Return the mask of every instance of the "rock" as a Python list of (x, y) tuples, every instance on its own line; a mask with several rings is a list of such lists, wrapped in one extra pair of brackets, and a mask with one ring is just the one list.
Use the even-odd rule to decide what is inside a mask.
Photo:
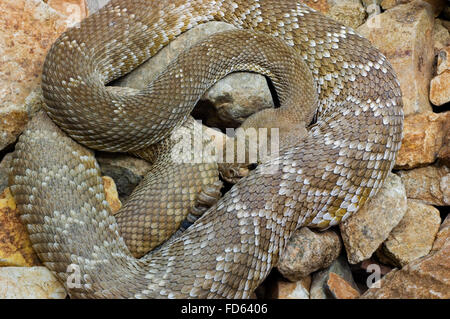
[(423, 204), (413, 200), (408, 200), (408, 208), (403, 218), (397, 226), (393, 229), (388, 238), (383, 244), (377, 252), (377, 255), (382, 262), (401, 267), (406, 265), (412, 261), (424, 256), (430, 252), (441, 222), (439, 210), (429, 205)]
[(111, 0), (86, 0), (89, 13), (91, 13), (91, 14), (97, 11), (109, 2)]
[[(443, 9), (445, 8), (446, 4), (446, 0), (423, 0), (433, 6), (433, 11), (435, 16), (438, 16)], [(414, 1), (412, 0), (383, 0), (381, 3), (382, 8), (386, 10), (387, 10), (400, 4), (403, 4), (408, 3)]]
[(341, 235), (347, 252), (349, 262), (355, 264), (369, 258), (376, 250), (388, 237), (391, 231), (401, 220), (406, 212), (407, 204), (406, 192), (400, 177), (394, 174), (390, 173), (387, 177), (383, 186), (379, 191), (377, 195), (368, 202), (356, 213), (340, 224)]
[(343, 278), (335, 273), (331, 272), (328, 279), (327, 284), (328, 288), (332, 294), (336, 299), (354, 299), (359, 297), (360, 295), (359, 291), (352, 287), (353, 286)]
[(308, 276), (296, 282), (292, 282), (281, 280), (277, 281), (272, 289), (270, 298), (277, 299), (309, 299), (309, 292), (311, 284), (311, 278), (312, 277)]
[(369, 18), (379, 14), (381, 13), (381, 7), (380, 9), (381, 0), (362, 0), (362, 3), (365, 8), (366, 12), (367, 13)]
[(403, 183), (405, 186), (406, 194), (408, 198), (420, 201), (426, 204), (441, 206), (446, 206), (450, 205), (450, 168), (444, 165), (432, 165), (421, 168), (418, 168), (410, 170), (400, 171), (398, 173), (401, 178)]
[(111, 177), (107, 176), (102, 176), (103, 183), (105, 194), (105, 198), (109, 205), (111, 209), (111, 212), (113, 215), (118, 212), (122, 205), (118, 197), (118, 193), (114, 181)]
[(58, 12), (67, 17), (67, 22), (68, 26), (73, 26), (77, 23), (84, 19), (88, 14), (88, 10), (87, 5), (85, 0), (47, 0), (47, 4)]
[(277, 268), (282, 275), (287, 279), (294, 282), (299, 280), (315, 271), (328, 267), (339, 256), (342, 245), (338, 236), (334, 231), (316, 232), (304, 227), (294, 233), (287, 245), (278, 263)]
[(32, 104), (41, 102), (40, 89), (42, 66), (47, 50), (57, 37), (67, 26), (68, 18), (56, 12), (45, 3), (39, 0), (5, 0), (0, 2), (0, 12), (2, 12), (2, 19), (0, 19), (0, 53), (3, 61), (0, 65), (0, 98), (2, 102), (0, 109), (0, 150), (13, 143), (21, 132), (35, 108)]
[(445, 72), (446, 72), (450, 71), (450, 46), (447, 46), (441, 50), (438, 55), (437, 68), (437, 74), (439, 75)]
[(299, 0), (303, 3), (316, 10), (321, 12), (326, 15), (336, 20), (345, 25), (353, 28), (357, 27), (363, 23), (366, 15), (364, 8), (359, 0)]
[(381, 14), (374, 16), (366, 21), (357, 31), (362, 35), (370, 40), (388, 59), (395, 70), (399, 80), (403, 96), (404, 108), (405, 115), (431, 110), (431, 106), (429, 100), (429, 85), (432, 75), (432, 66), (434, 62), (434, 53), (432, 35), (434, 24), (434, 19), (432, 6), (422, 1), (413, 1), (410, 3), (397, 6)]
[(450, 112), (438, 113), (426, 112), (419, 114), (413, 115), (406, 117), (404, 123), (402, 144), (396, 159), (395, 169), (409, 169), (426, 165), (435, 162), (444, 144), (445, 139), (450, 130)]
[(136, 186), (137, 186), (151, 166), (152, 165), (143, 160), (135, 157), (123, 154), (116, 154), (100, 152), (96, 154), (96, 158), (100, 166), (102, 174), (109, 176), (114, 180), (121, 201), (124, 201), (131, 193)]
[(435, 252), (439, 250), (443, 247), (450, 237), (450, 215), (447, 215), (443, 222), (440, 226), (439, 231), (433, 244), (432, 250), (430, 251)]
[(450, 101), (450, 46), (448, 46), (440, 51), (438, 55), (437, 75), (431, 80), (430, 85), (430, 101), (435, 105), (439, 106), (444, 104)]
[(65, 289), (52, 273), (46, 267), (0, 267), (0, 299), (64, 299), (67, 295)]
[(436, 55), (440, 50), (441, 50), (450, 45), (450, 35), (449, 31), (443, 24), (443, 20), (437, 19), (436, 18), (433, 32), (434, 50)]
[(9, 188), (6, 188), (0, 195), (0, 266), (31, 266), (40, 265), (37, 255), (34, 252), (25, 226), (21, 223), (18, 211), (17, 211), (15, 201), (10, 192)]
[(380, 280), (380, 288), (371, 288), (362, 295), (362, 298), (390, 299), (394, 298), (399, 299), (416, 299), (420, 298), (433, 299), (450, 299), (450, 264), (449, 260), (450, 252), (450, 221), (448, 215), (437, 236), (437, 239), (431, 253), (412, 262), (405, 266), (400, 270), (395, 270), (387, 274), (384, 278)]
[(365, 9), (364, 8), (359, 0), (330, 0), (327, 2), (331, 3), (331, 7), (326, 15), (345, 25), (355, 29), (364, 23), (366, 15)]
[[(347, 283), (357, 291), (356, 285), (353, 279), (351, 271), (347, 262), (345, 256), (342, 255), (337, 259), (326, 269), (320, 271), (313, 274), (311, 286), (310, 291), (310, 299), (331, 299), (335, 297), (328, 287), (328, 282), (330, 278), (331, 273), (335, 274), (342, 278)], [(332, 278), (332, 287), (336, 289), (336, 284), (335, 286)]]
[[(236, 127), (240, 125), (244, 119), (259, 110), (266, 108), (273, 107), (273, 100), (266, 80), (264, 76), (252, 73), (236, 73), (230, 75), (219, 81), (204, 94), (198, 107), (193, 113), (194, 117), (206, 120), (204, 124), (214, 127)], [(181, 52), (195, 43), (205, 39), (213, 33), (234, 29), (231, 25), (221, 22), (208, 22), (186, 32), (178, 37), (159, 52), (151, 59), (120, 80), (116, 81), (113, 85), (129, 87), (136, 89), (142, 89), (167, 67), (168, 64)]]

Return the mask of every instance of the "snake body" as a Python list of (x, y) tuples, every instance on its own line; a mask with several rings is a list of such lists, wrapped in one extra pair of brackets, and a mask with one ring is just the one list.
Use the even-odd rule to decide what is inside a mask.
[[(371, 197), (375, 195), (392, 167), (401, 142), (403, 118), (401, 92), (393, 70), (385, 57), (352, 30), (295, 1), (287, 0), (197, 0), (149, 1), (113, 0), (102, 9), (62, 35), (51, 48), (44, 65), (43, 86), (47, 116), (41, 113), (31, 121), (16, 145), (10, 184), (35, 249), (43, 263), (61, 279), (72, 297), (93, 298), (162, 298), (247, 298), (264, 279), (277, 261), (293, 231), (302, 226), (325, 228), (336, 224), (356, 211)], [(231, 72), (246, 69), (262, 73), (273, 78), (282, 106), (278, 112), (286, 117), (316, 119), (304, 136), (292, 139), (276, 158), (272, 158), (236, 184), (191, 227), (178, 238), (139, 259), (132, 257), (105, 200), (98, 166), (91, 152), (73, 140), (91, 148), (112, 151), (139, 151), (156, 143), (163, 143), (173, 129), (189, 123), (188, 113), (203, 92), (216, 80)], [(136, 92), (119, 92), (106, 88), (104, 84), (128, 72), (154, 54), (176, 36), (200, 23), (213, 20), (228, 22), (245, 31), (218, 35), (179, 57), (173, 65), (146, 89)], [(68, 265), (77, 265), (80, 276), (78, 285), (68, 286)], [(264, 113), (259, 120), (271, 121)], [(269, 175), (265, 169), (275, 167)], [(66, 136), (55, 124), (71, 137)]]

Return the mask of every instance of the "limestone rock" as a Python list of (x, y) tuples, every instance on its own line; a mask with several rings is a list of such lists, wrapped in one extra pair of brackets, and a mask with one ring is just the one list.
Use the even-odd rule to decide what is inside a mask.
[(307, 276), (296, 282), (292, 282), (281, 280), (277, 281), (272, 289), (271, 296), (269, 297), (276, 299), (309, 299), (309, 292), (311, 284), (311, 277)]
[(65, 289), (52, 273), (46, 267), (0, 267), (0, 299), (64, 299), (67, 295)]
[(450, 46), (448, 46), (444, 48), (439, 52), (437, 64), (437, 73), (438, 75), (450, 70)]
[(320, 271), (313, 274), (311, 286), (310, 291), (310, 299), (332, 299), (337, 297), (329, 290), (328, 281), (332, 278), (331, 282), (333, 288), (337, 288), (333, 281), (333, 277), (332, 273), (339, 276), (340, 278), (357, 291), (357, 287), (353, 279), (351, 271), (345, 257), (342, 255), (337, 259), (326, 269)]
[[(441, 11), (445, 8), (446, 4), (446, 0), (425, 0), (423, 1), (430, 3), (428, 4), (432, 5), (435, 16), (438, 16)], [(383, 9), (387, 10), (391, 8), (400, 4), (403, 4), (408, 3), (413, 1), (415, 0), (383, 0), (381, 3)]]
[(404, 266), (412, 261), (424, 256), (430, 252), (441, 222), (439, 210), (429, 205), (423, 204), (413, 200), (408, 200), (408, 208), (403, 218), (397, 226), (393, 229), (388, 238), (377, 252), (377, 255), (381, 261), (400, 267)]
[(382, 298), (415, 299), (419, 298), (450, 299), (450, 264), (449, 260), (450, 252), (450, 221), (448, 216), (437, 236), (437, 240), (431, 253), (408, 264), (400, 270), (395, 270), (387, 274), (380, 282), (380, 288), (371, 288), (363, 294), (362, 298), (374, 298), (378, 299)]
[(435, 105), (439, 106), (444, 104), (450, 101), (450, 46), (448, 46), (440, 51), (438, 55), (437, 74), (430, 82), (430, 101)]
[(440, 51), (444, 49), (446, 47), (450, 45), (450, 34), (448, 29), (444, 26), (443, 21), (444, 20), (436, 19), (435, 22), (433, 34), (434, 48), (434, 50), (436, 54)]
[(397, 156), (395, 169), (409, 169), (433, 163), (437, 159), (445, 140), (448, 136), (450, 129), (450, 112), (439, 113), (427, 112), (409, 116), (405, 118), (403, 130), (403, 138), (401, 147)]
[[(219, 81), (204, 94), (198, 107), (193, 113), (194, 117), (198, 117), (203, 120), (207, 119), (206, 125), (215, 127), (219, 127), (219, 123), (225, 127), (237, 127), (247, 117), (259, 110), (266, 108), (273, 107), (273, 100), (266, 80), (264, 76), (246, 72), (231, 74)], [(137, 68), (131, 73), (113, 84), (138, 89), (142, 89), (167, 67), (168, 64), (181, 52), (196, 43), (205, 39), (213, 33), (234, 29), (231, 25), (221, 22), (208, 22), (186, 32), (178, 37), (154, 56), (153, 58)]]
[(114, 181), (111, 177), (107, 176), (102, 176), (102, 178), (105, 194), (105, 198), (109, 205), (111, 209), (111, 212), (113, 215), (118, 212), (122, 205), (119, 199), (117, 190)]
[(316, 232), (304, 227), (294, 233), (287, 245), (279, 261), (277, 268), (284, 277), (292, 281), (297, 281), (313, 272), (328, 267), (339, 256), (342, 245), (338, 236), (334, 231)]
[(330, 9), (326, 15), (345, 25), (355, 29), (364, 23), (366, 15), (365, 9), (364, 8), (359, 0), (330, 0), (327, 2), (331, 3)]
[(450, 168), (444, 165), (432, 165), (421, 168), (418, 168), (410, 170), (400, 171), (398, 173), (405, 187), (407, 197), (410, 199), (418, 200), (426, 204), (441, 206), (446, 206), (450, 205)]
[(0, 65), (0, 98), (2, 102), (0, 109), (0, 150), (9, 144), (13, 143), (21, 132), (27, 122), (33, 107), (29, 106), (36, 97), (36, 91), (39, 91), (42, 67), (47, 50), (57, 37), (67, 27), (68, 18), (51, 9), (46, 3), (39, 0), (5, 0), (0, 2), (0, 12), (2, 12), (2, 19), (0, 19), (0, 53), (3, 61)]
[(432, 250), (430, 251), (435, 252), (441, 249), (450, 238), (450, 215), (447, 215), (443, 222), (440, 226), (439, 231), (433, 244)]
[(362, 35), (369, 39), (388, 59), (395, 70), (398, 77), (403, 95), (404, 109), (405, 115), (423, 112), (431, 109), (429, 98), (429, 85), (432, 75), (432, 67), (434, 60), (434, 53), (432, 35), (434, 24), (434, 19), (432, 6), (425, 2), (417, 0), (407, 4), (399, 5), (381, 14), (372, 17), (365, 22), (357, 31)]
[(68, 26), (72, 26), (79, 22), (83, 19), (88, 16), (88, 10), (87, 5), (85, 0), (47, 0), (47, 4), (58, 12), (67, 17), (67, 22)]
[(390, 173), (387, 177), (383, 186), (375, 197), (364, 205), (358, 212), (340, 224), (341, 235), (347, 252), (349, 262), (355, 264), (369, 258), (376, 250), (387, 238), (392, 229), (402, 220), (407, 208), (407, 201), (405, 189), (400, 177), (394, 174)]
[(34, 252), (25, 226), (21, 223), (18, 211), (17, 210), (15, 201), (10, 192), (9, 188), (6, 188), (0, 195), (0, 266), (29, 266), (40, 265), (38, 258)]
[(340, 276), (332, 272), (331, 272), (328, 279), (327, 284), (328, 288), (332, 294), (336, 299), (354, 299), (359, 297), (360, 295), (359, 291), (353, 287), (350, 283)]

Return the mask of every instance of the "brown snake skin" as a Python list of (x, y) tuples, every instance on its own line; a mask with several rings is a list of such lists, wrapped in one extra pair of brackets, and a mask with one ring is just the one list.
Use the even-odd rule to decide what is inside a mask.
[[(403, 119), (400, 87), (392, 68), (384, 56), (349, 28), (342, 26), (294, 0), (188, 0), (146, 1), (116, 0), (83, 21), (79, 28), (68, 29), (54, 44), (46, 59), (43, 74), (43, 86), (47, 115), (39, 114), (32, 120), (16, 145), (10, 184), (23, 220), (27, 225), (34, 248), (43, 262), (65, 285), (71, 297), (90, 298), (248, 298), (276, 263), (293, 231), (302, 226), (325, 228), (336, 224), (353, 213), (377, 192), (394, 163), (400, 145)], [(58, 130), (53, 121), (75, 140), (90, 148), (114, 151), (137, 151), (157, 142), (163, 143), (174, 127), (190, 125), (189, 112), (202, 93), (218, 79), (231, 72), (246, 69), (259, 72), (272, 77), (282, 105), (279, 111), (266, 111), (306, 123), (315, 115), (315, 122), (302, 137), (295, 139), (295, 130), (278, 157), (258, 166), (256, 170), (236, 184), (191, 227), (176, 239), (139, 259), (132, 257), (105, 200), (98, 166), (91, 152)], [(104, 84), (126, 73), (154, 54), (176, 36), (200, 23), (219, 19), (241, 28), (264, 33), (255, 37), (253, 32), (236, 31), (220, 34), (184, 53), (154, 82), (142, 91), (122, 93), (105, 88)], [(69, 264), (79, 268), (80, 285), (73, 287), (67, 284)], [(145, 200), (139, 195), (134, 210)], [(217, 179), (211, 174), (206, 184), (214, 183)], [(260, 122), (271, 121), (266, 115), (260, 115)], [(264, 173), (266, 167), (275, 167), (271, 174)]]

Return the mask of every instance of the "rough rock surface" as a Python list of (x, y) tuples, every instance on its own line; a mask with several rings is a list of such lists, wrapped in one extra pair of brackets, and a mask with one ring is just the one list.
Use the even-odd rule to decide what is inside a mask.
[(432, 65), (434, 61), (434, 52), (432, 36), (434, 21), (432, 6), (425, 2), (417, 0), (403, 5), (399, 5), (381, 14), (371, 18), (357, 30), (362, 35), (368, 38), (389, 60), (396, 72), (399, 80), (403, 96), (404, 108), (405, 115), (431, 110), (431, 106), (429, 100), (429, 85), (432, 75)]
[(68, 19), (51, 8), (45, 3), (39, 0), (2, 0), (0, 4), (0, 11), (2, 15), (0, 22), (0, 54), (2, 58), (0, 65), (0, 112), (0, 150), (9, 144), (13, 143), (21, 132), (35, 109), (34, 104), (42, 102), (39, 90), (42, 66), (47, 50), (60, 33), (64, 31), (67, 25)]
[(427, 204), (439, 206), (450, 206), (450, 168), (444, 165), (431, 165), (425, 167), (408, 170), (399, 171), (398, 174), (401, 178), (406, 190), (406, 194), (409, 199), (415, 199)]
[(275, 284), (271, 289), (272, 289), (270, 297), (276, 299), (309, 299), (309, 292), (311, 284), (311, 277), (307, 276), (296, 282), (291, 282), (282, 280), (278, 280)]
[(105, 194), (105, 198), (109, 205), (111, 209), (111, 213), (113, 214), (117, 213), (122, 206), (121, 202), (119, 199), (117, 190), (114, 181), (111, 177), (107, 176), (102, 176), (103, 183)]
[(436, 161), (440, 153), (442, 148), (446, 146), (445, 142), (448, 137), (450, 130), (450, 112), (439, 113), (425, 112), (424, 113), (412, 115), (405, 118), (403, 130), (403, 138), (401, 147), (397, 156), (395, 169), (409, 169), (430, 164)]
[(302, 228), (294, 233), (287, 245), (279, 261), (277, 268), (284, 277), (292, 281), (297, 281), (313, 272), (328, 267), (339, 256), (342, 245), (338, 235), (333, 231), (315, 232), (307, 228)]
[(439, 210), (431, 206), (412, 200), (408, 200), (408, 208), (403, 218), (397, 226), (393, 229), (388, 238), (383, 244), (377, 252), (377, 255), (381, 261), (396, 266), (401, 267), (406, 265), (410, 262), (426, 255), (431, 251), (435, 238), (440, 226), (441, 220)]
[[(436, 17), (442, 11), (446, 5), (446, 0), (423, 0), (428, 3), (433, 7), (433, 11)], [(415, 0), (385, 0), (381, 1), (381, 6), (386, 10), (401, 4), (409, 3)]]
[(450, 35), (449, 31), (444, 25), (445, 21), (436, 18), (433, 33), (434, 50), (436, 54), (443, 49), (448, 46), (450, 46)]
[(23, 225), (20, 220), (19, 214), (16, 208), (16, 204), (8, 187), (0, 195), (0, 267), (5, 266), (29, 266), (40, 265), (37, 255), (34, 252), (26, 229)]
[(326, 269), (314, 273), (312, 277), (312, 281), (310, 291), (310, 299), (332, 299), (337, 297), (330, 290), (328, 283), (331, 274), (331, 284), (333, 288), (338, 288), (334, 285), (332, 273), (337, 275), (350, 286), (357, 291), (357, 288), (352, 276), (350, 268), (346, 260), (345, 256), (342, 255), (337, 259)]
[(360, 295), (359, 291), (356, 289), (348, 282), (343, 278), (335, 273), (331, 272), (329, 275), (329, 278), (327, 282), (327, 286), (329, 290), (336, 299), (354, 299), (359, 297)]
[(383, 186), (375, 197), (367, 203), (355, 214), (340, 224), (341, 235), (347, 252), (349, 262), (355, 264), (369, 258), (376, 250), (387, 238), (392, 229), (400, 222), (406, 212), (407, 204), (406, 192), (400, 178), (396, 175), (391, 173), (388, 176)]
[(437, 71), (437, 75), (431, 80), (430, 85), (430, 101), (435, 105), (439, 106), (444, 104), (450, 102), (450, 46), (448, 46), (439, 52), (438, 56)]
[(390, 299), (394, 298), (403, 299), (410, 298), (415, 299), (419, 298), (450, 299), (450, 264), (449, 260), (450, 252), (450, 219), (447, 217), (440, 230), (437, 236), (439, 242), (436, 244), (431, 253), (410, 263), (401, 269), (392, 271), (380, 280), (380, 288), (371, 288), (362, 295), (362, 298)]
[(53, 275), (47, 268), (43, 267), (0, 267), (0, 299), (64, 299), (67, 295), (66, 291), (59, 281)]

